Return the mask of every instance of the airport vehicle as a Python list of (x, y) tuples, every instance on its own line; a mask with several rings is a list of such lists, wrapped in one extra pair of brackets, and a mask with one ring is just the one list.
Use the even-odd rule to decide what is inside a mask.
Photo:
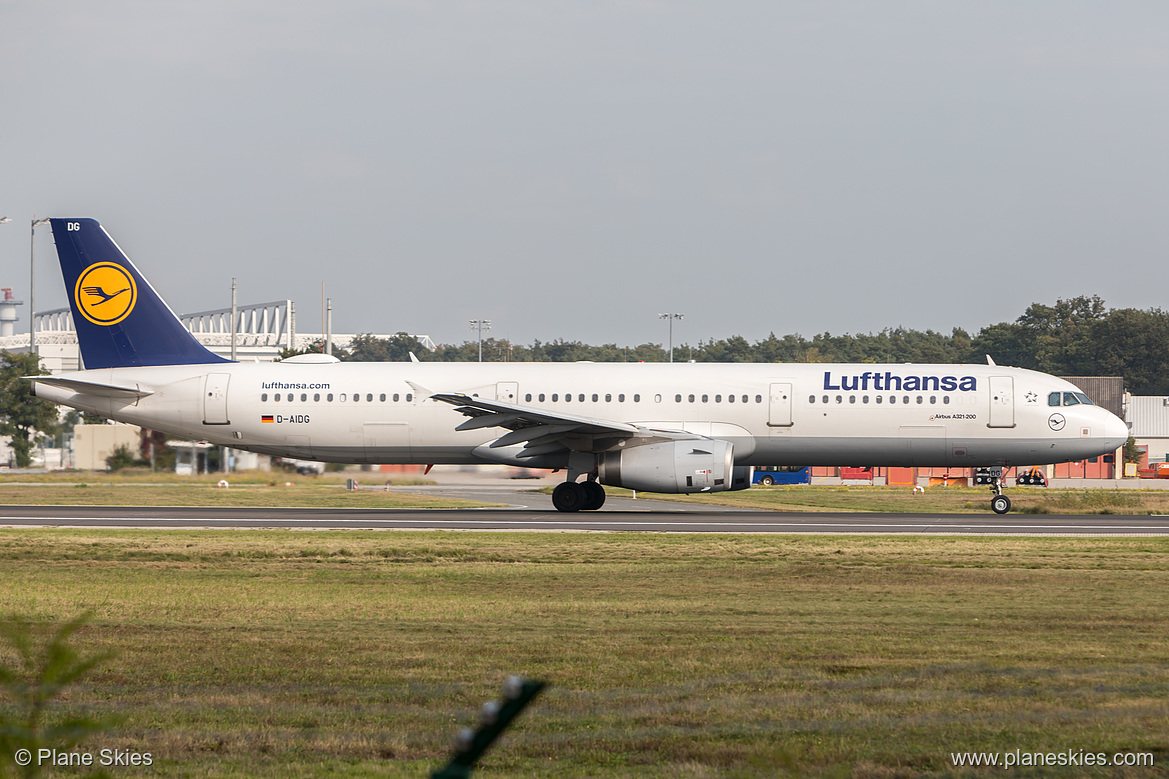
[(33, 379), (38, 397), (179, 437), (284, 457), (346, 463), (498, 464), (562, 470), (566, 476), (551, 497), (560, 511), (595, 510), (604, 505), (604, 484), (663, 494), (748, 489), (753, 465), (983, 466), (994, 475), (992, 510), (1005, 514), (1011, 503), (1002, 492), (1002, 467), (1078, 460), (1118, 450), (1128, 438), (1124, 423), (1061, 379), (1027, 370), (988, 365), (536, 363), (342, 363), (326, 355), (302, 355), (274, 363), (233, 363), (211, 353), (192, 336), (96, 220), (54, 218), (51, 224), (86, 370)]
[(763, 466), (755, 466), (752, 480), (752, 484), (765, 486), (811, 484), (811, 468), (806, 466), (783, 466), (765, 465)]

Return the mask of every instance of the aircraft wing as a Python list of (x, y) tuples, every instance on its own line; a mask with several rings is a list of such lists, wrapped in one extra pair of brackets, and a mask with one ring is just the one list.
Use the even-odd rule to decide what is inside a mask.
[(680, 430), (657, 430), (622, 422), (550, 411), (457, 393), (437, 393), (430, 395), (433, 399), (451, 404), (461, 413), (471, 418), (456, 427), (459, 431), (496, 427), (504, 428), (510, 431), (489, 444), (490, 448), (499, 448), (521, 444), (525, 445), (519, 457), (528, 458), (548, 454), (567, 449), (578, 451), (603, 451), (611, 448), (619, 442), (630, 438), (667, 440), (698, 439), (703, 437)]

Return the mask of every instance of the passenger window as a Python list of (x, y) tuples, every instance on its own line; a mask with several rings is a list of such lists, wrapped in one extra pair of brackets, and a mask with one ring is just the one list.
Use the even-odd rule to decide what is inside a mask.
[(274, 402), (279, 402), (281, 399), (281, 393), (277, 393), (273, 395)]
[(734, 403), (735, 401), (735, 397), (732, 393), (732, 395), (728, 395), (728, 399), (727, 397), (729, 403)]
[[(715, 397), (715, 402), (717, 403), (721, 403), (722, 401), (722, 397), (720, 394), (716, 394)], [(814, 402), (814, 397), (813, 395), (812, 401)]]
[(532, 394), (531, 393), (527, 393), (526, 395), (525, 393), (525, 402), (531, 402), (532, 398)]
[(332, 402), (334, 397), (332, 393), (326, 394), (326, 398), (327, 402)]
[(1078, 405), (1080, 402), (1075, 393), (1069, 392), (1063, 392), (1063, 405), (1066, 406)]
[(306, 402), (307, 400), (307, 393), (302, 393), (301, 396), (301, 402)]
[(360, 400), (360, 394), (358, 393), (353, 393), (352, 397), (352, 401), (355, 402), (359, 402)]
[(339, 402), (345, 402), (346, 400), (346, 393), (341, 393), (339, 396)]
[(570, 402), (572, 401), (572, 397), (571, 393), (566, 393), (564, 397), (566, 402)]
[(399, 402), (400, 398), (400, 397), (399, 393), (394, 393), (392, 397), (393, 402)]
[(843, 401), (843, 396), (841, 395), (837, 395), (836, 398), (836, 403), (840, 405)]
[(413, 398), (412, 393), (407, 393), (405, 397), (406, 401), (408, 402), (412, 402)]
[(605, 402), (608, 402), (607, 403), (612, 401), (612, 395), (608, 393), (605, 396)]
[(677, 394), (674, 400), (678, 403), (682, 402), (682, 396), (679, 394)]
[[(811, 404), (815, 404), (816, 400), (816, 396), (812, 395), (810, 396), (809, 397), (809, 403)], [(717, 398), (719, 396), (716, 396), (716, 400)]]
[[(584, 402), (585, 400), (585, 396), (584, 394), (580, 394), (579, 396), (578, 394), (578, 401), (580, 402)], [(594, 399), (595, 401), (595, 396)]]
[(546, 397), (544, 393), (540, 393), (538, 396), (538, 400), (541, 402), (544, 402)]
[(552, 393), (551, 398), (552, 402), (557, 402), (559, 397), (560, 396), (556, 393)]
[(261, 400), (263, 401), (267, 401), (268, 399), (268, 394), (264, 392), (261, 396)]
[(708, 402), (708, 398), (709, 396), (705, 394), (703, 394), (701, 398), (701, 399), (703, 403), (707, 403)]
[(930, 404), (936, 404), (937, 400), (936, 401), (936, 396), (930, 396), (929, 401)]
[(688, 401), (691, 403), (695, 402), (695, 396), (694, 394), (690, 394), (689, 396), (688, 394)]
[(760, 395), (756, 395), (755, 397), (755, 401), (758, 405), (758, 403), (762, 403), (762, 396)]
[(909, 396), (903, 396), (903, 403), (907, 405), (910, 401), (910, 400)]
[(920, 405), (921, 404), (923, 403), (923, 396), (917, 396), (916, 399), (916, 403)]
[(385, 402), (387, 398), (386, 394), (385, 393), (381, 393), (379, 397), (380, 401), (381, 402)]
[[(883, 402), (883, 396), (877, 395), (879, 396), (875, 396), (876, 403), (878, 404), (882, 404)], [(895, 402), (895, 398), (891, 396), (890, 401), (891, 403)]]
[(1054, 407), (1060, 406), (1061, 402), (1061, 392), (1051, 392), (1048, 397), (1048, 405)]
[(320, 394), (315, 392), (314, 397), (314, 402), (319, 402), (320, 400)]
[(622, 393), (618, 395), (618, 402), (622, 403), (625, 402), (625, 397), (624, 393)]
[(594, 402), (598, 402), (599, 398), (598, 394), (594, 393), (592, 396), (592, 401)]
[(829, 402), (829, 396), (825, 395), (823, 396), (822, 397), (822, 402), (826, 404)]
[(855, 404), (856, 402), (856, 397), (855, 395), (851, 395), (850, 394), (849, 399), (850, 404)]
[(949, 404), (950, 402), (950, 397), (948, 396), (943, 396), (943, 404)]

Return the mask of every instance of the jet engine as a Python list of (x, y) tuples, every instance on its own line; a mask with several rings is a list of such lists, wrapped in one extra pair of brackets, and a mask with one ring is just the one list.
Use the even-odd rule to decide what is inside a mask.
[(705, 439), (672, 441), (630, 447), (602, 453), (598, 458), (598, 479), (602, 484), (658, 493), (682, 493), (711, 492), (746, 489), (751, 485), (752, 467), (734, 465), (732, 444), (724, 441)]

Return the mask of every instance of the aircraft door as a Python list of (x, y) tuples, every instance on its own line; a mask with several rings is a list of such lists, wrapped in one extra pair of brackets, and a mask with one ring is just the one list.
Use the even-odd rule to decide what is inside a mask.
[(519, 403), (518, 382), (498, 382), (496, 385), (496, 399), (502, 401), (509, 403)]
[(1015, 428), (1013, 392), (1013, 377), (993, 376), (989, 378), (990, 388), (990, 414), (988, 427), (995, 428)]
[(211, 373), (206, 376), (203, 399), (204, 405), (204, 425), (224, 425), (229, 424), (227, 412), (227, 393), (230, 374), (224, 373)]
[(792, 383), (771, 383), (769, 393), (769, 414), (768, 425), (772, 427), (789, 427), (793, 425), (791, 408), (792, 402)]

